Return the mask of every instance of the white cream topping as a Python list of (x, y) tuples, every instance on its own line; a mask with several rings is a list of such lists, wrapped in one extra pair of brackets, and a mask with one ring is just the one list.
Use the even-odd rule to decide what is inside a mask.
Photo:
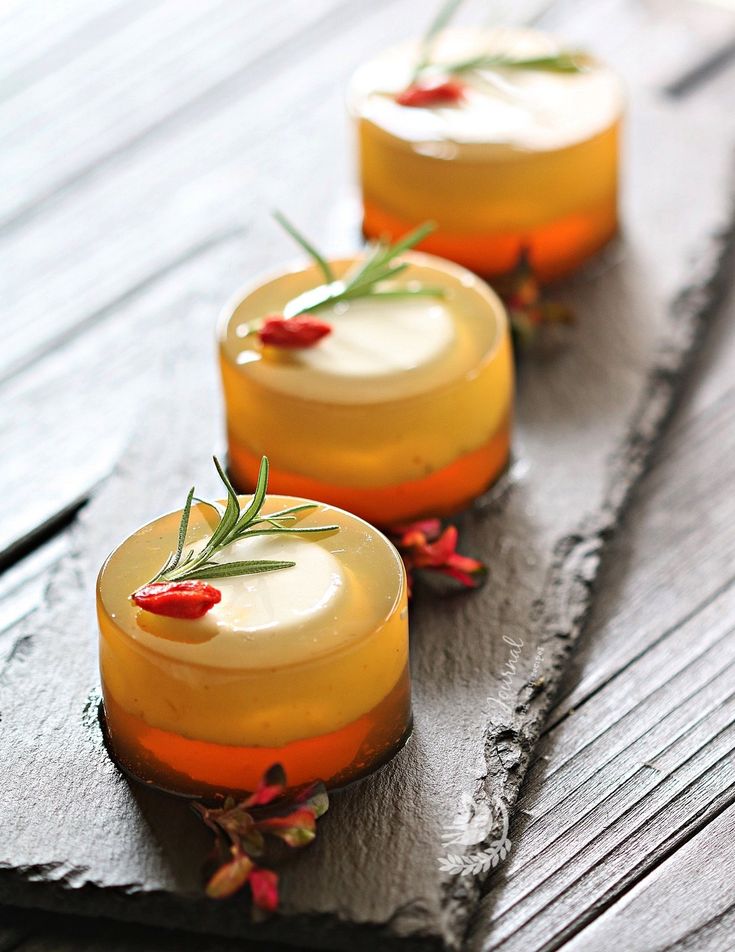
[(210, 624), (215, 624), (220, 634), (236, 634), (252, 637), (277, 629), (284, 636), (304, 626), (317, 624), (334, 615), (342, 595), (345, 582), (340, 563), (328, 550), (296, 536), (264, 536), (239, 541), (216, 554), (213, 561), (222, 562), (259, 559), (295, 561), (297, 566), (267, 573), (215, 580), (211, 583), (221, 591), (222, 599), (205, 617)]
[[(344, 626), (337, 623), (348, 580), (343, 566), (330, 548), (340, 552), (339, 532), (320, 538), (334, 540), (333, 547), (328, 540), (323, 545), (310, 541), (316, 538), (291, 535), (253, 537), (232, 544), (212, 557), (217, 562), (266, 559), (296, 562), (295, 566), (257, 574), (207, 580), (221, 592), (221, 600), (200, 619), (184, 621), (143, 612), (138, 613), (138, 627), (156, 639), (150, 645), (171, 657), (219, 666), (237, 665), (247, 659), (248, 666), (268, 665), (288, 652), (296, 659), (330, 650), (344, 639)], [(204, 539), (193, 547), (198, 550), (206, 543)]]
[[(320, 310), (316, 316), (331, 325), (332, 332), (312, 348), (282, 353), (277, 357), (261, 354), (246, 336), (251, 321), (270, 313), (280, 313), (293, 297), (320, 282), (314, 269), (288, 274), (261, 286), (242, 300), (223, 327), (225, 353), (242, 372), (267, 388), (314, 401), (355, 405), (410, 397), (443, 386), (476, 369), (500, 338), (502, 307), (482, 281), (465, 269), (428, 255), (413, 253), (403, 256), (413, 266), (399, 280), (398, 287), (433, 286), (443, 289), (443, 296), (375, 299), (360, 299)], [(352, 262), (333, 262), (336, 269), (343, 269)]]
[[(417, 53), (416, 41), (391, 48), (359, 68), (353, 76), (350, 91), (351, 110), (396, 138), (408, 142), (417, 151), (445, 159), (481, 157), (481, 146), (499, 156), (510, 150), (541, 151), (559, 149), (591, 137), (613, 124), (624, 105), (621, 83), (613, 70), (593, 62), (583, 73), (567, 74), (535, 70), (496, 70), (462, 76), (468, 85), (466, 99), (461, 105), (426, 108), (402, 107), (393, 96), (409, 84)], [(518, 58), (554, 54), (566, 48), (550, 35), (526, 30), (499, 29), (492, 31), (453, 30), (441, 35), (432, 59), (438, 63), (454, 62), (484, 53), (500, 53)]]
[(339, 377), (360, 378), (364, 380), (417, 370), (440, 361), (455, 341), (455, 329), (451, 312), (442, 299), (419, 297), (411, 299), (390, 299), (382, 301), (357, 300), (322, 313), (320, 317), (332, 324), (332, 333), (317, 347), (304, 351), (301, 357), (301, 366), (318, 374), (332, 374)]

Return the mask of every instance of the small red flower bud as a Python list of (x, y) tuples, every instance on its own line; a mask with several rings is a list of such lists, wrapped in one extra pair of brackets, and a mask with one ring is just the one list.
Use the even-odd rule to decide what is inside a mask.
[(414, 570), (428, 570), (451, 577), (466, 587), (471, 588), (477, 587), (487, 572), (485, 565), (478, 560), (460, 555), (456, 550), (458, 535), (456, 527), (452, 525), (447, 526), (442, 533), (440, 521), (430, 518), (413, 524), (394, 527), (393, 538), (404, 562), (409, 583), (409, 595), (410, 597)]
[(272, 912), (276, 910), (279, 902), (278, 883), (278, 876), (274, 871), (257, 866), (250, 875), (249, 880), (254, 904), (259, 908), (267, 912)]
[(458, 104), (464, 99), (465, 86), (455, 80), (444, 80), (423, 84), (413, 84), (409, 86), (395, 97), (397, 103), (404, 106), (421, 108), (434, 106)]
[(153, 614), (182, 619), (197, 619), (202, 617), (216, 604), (221, 601), (221, 592), (216, 588), (201, 581), (190, 580), (174, 582), (154, 582), (139, 588), (131, 597), (137, 606)]
[(262, 326), (258, 332), (258, 336), (263, 344), (288, 349), (300, 349), (312, 347), (324, 337), (331, 333), (332, 328), (329, 324), (307, 315), (298, 316), (288, 319), (279, 315), (270, 315), (265, 318)]

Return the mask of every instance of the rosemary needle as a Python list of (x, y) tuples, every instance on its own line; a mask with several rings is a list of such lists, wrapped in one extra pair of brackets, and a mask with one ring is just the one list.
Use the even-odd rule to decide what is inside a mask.
[(529, 70), (562, 73), (579, 73), (585, 71), (589, 61), (585, 54), (562, 51), (558, 53), (532, 57), (516, 57), (500, 54), (480, 54), (467, 59), (443, 64), (432, 61), (432, 50), (437, 37), (450, 23), (464, 0), (447, 0), (442, 5), (426, 31), (419, 45), (419, 57), (413, 72), (411, 83), (416, 84), (426, 72), (435, 72), (444, 75), (455, 75), (484, 70)]
[(298, 295), (286, 304), (283, 313), (286, 318), (316, 311), (326, 306), (361, 298), (410, 298), (419, 296), (442, 297), (446, 293), (443, 288), (419, 284), (403, 287), (384, 287), (385, 282), (392, 281), (408, 267), (408, 263), (396, 261), (400, 255), (412, 248), (434, 231), (436, 227), (432, 221), (424, 223), (394, 243), (381, 240), (370, 246), (365, 256), (357, 261), (342, 279), (336, 280), (326, 260), (298, 230), (279, 213), (275, 213), (276, 219), (311, 257), (325, 276), (331, 275), (327, 282)]
[(194, 499), (194, 486), (189, 492), (183, 509), (178, 533), (176, 550), (171, 553), (158, 573), (151, 581), (158, 582), (214, 579), (248, 575), (288, 568), (295, 565), (294, 561), (258, 560), (216, 562), (214, 556), (236, 541), (261, 535), (290, 534), (307, 535), (338, 531), (338, 525), (300, 527), (282, 524), (295, 522), (298, 514), (318, 507), (316, 503), (303, 503), (265, 515), (261, 512), (266, 498), (269, 468), (268, 459), (264, 456), (261, 461), (255, 492), (244, 510), (230, 481), (216, 457), (213, 461), (227, 492), (227, 503), (223, 509), (219, 504), (197, 499), (217, 512), (218, 522), (204, 547), (198, 553), (192, 548), (184, 555), (192, 503)]

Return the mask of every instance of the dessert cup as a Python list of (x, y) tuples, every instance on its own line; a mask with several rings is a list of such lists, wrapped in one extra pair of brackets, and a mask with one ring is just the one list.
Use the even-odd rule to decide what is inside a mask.
[[(390, 49), (358, 68), (351, 81), (348, 104), (357, 132), (364, 232), (367, 237), (396, 237), (429, 218), (439, 226), (419, 247), (455, 261), (484, 276), (493, 277), (511, 270), (525, 247), (537, 276), (545, 282), (569, 273), (598, 251), (618, 230), (618, 159), (623, 93), (616, 73), (588, 57), (580, 58), (581, 72), (498, 68), (456, 74), (464, 92), (458, 102), (417, 107), (400, 104), (395, 97), (411, 83), (420, 45), (413, 41)], [(450, 65), (481, 55), (530, 59), (558, 55), (559, 43), (548, 35), (530, 30), (498, 29), (494, 30), (449, 30), (439, 36), (432, 53), (432, 63)]]
[[(253, 488), (261, 455), (266, 452), (271, 462), (270, 485), (274, 491), (321, 499), (356, 513), (376, 525), (389, 526), (424, 516), (443, 516), (462, 509), (492, 484), (506, 466), (509, 457), (513, 385), (512, 353), (506, 313), (500, 301), (485, 283), (465, 269), (436, 257), (412, 252), (400, 256), (407, 268), (394, 283), (400, 288), (435, 287), (443, 296), (354, 300), (320, 309), (317, 316), (330, 324), (333, 332), (312, 348), (294, 352), (264, 346), (249, 330), (264, 314), (281, 313), (288, 302), (324, 280), (314, 266), (273, 276), (239, 293), (222, 314), (218, 334), (227, 423), (230, 473), (238, 490)], [(355, 263), (351, 259), (330, 262), (338, 279)]]
[[(391, 543), (371, 526), (351, 514), (321, 505), (298, 516), (299, 531), (332, 522), (339, 530), (300, 537), (290, 533), (247, 537), (230, 545), (229, 558), (292, 560), (293, 567), (240, 577), (213, 579), (222, 600), (198, 619), (165, 617), (137, 607), (129, 596), (154, 576), (176, 545), (181, 512), (164, 515), (135, 532), (111, 554), (100, 572), (97, 588), (101, 676), (108, 744), (116, 761), (129, 775), (167, 792), (200, 797), (251, 792), (270, 765), (282, 763), (290, 788), (319, 779), (332, 789), (361, 778), (388, 761), (407, 740), (411, 727), (406, 588), (404, 565)], [(191, 508), (187, 545), (197, 549), (210, 537), (218, 517), (202, 503)], [(304, 502), (295, 498), (268, 495), (262, 513), (267, 514)]]

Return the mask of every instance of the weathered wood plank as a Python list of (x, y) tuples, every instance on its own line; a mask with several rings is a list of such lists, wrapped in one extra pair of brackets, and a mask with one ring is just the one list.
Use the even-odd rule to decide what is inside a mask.
[(631, 520), (628, 530), (611, 547), (610, 561), (590, 623), (592, 631), (602, 634), (585, 640), (575, 658), (567, 687), (549, 719), (551, 727), (573, 710), (689, 614), (705, 607), (730, 579), (735, 558), (735, 531), (727, 488), (735, 476), (732, 466), (734, 450), (730, 424), (733, 403), (732, 372), (735, 361), (735, 343), (730, 332), (735, 301), (725, 307), (698, 377), (701, 384), (674, 423), (670, 437), (657, 455), (656, 462), (641, 490), (641, 500), (651, 514), (646, 520)]
[[(518, 949), (559, 940), (595, 915), (595, 910), (621, 891), (677, 842), (688, 837), (690, 825), (702, 825), (714, 809), (735, 799), (733, 667), (734, 663), (732, 629), (723, 632), (708, 651), (633, 706), (628, 714), (598, 736), (592, 735), (582, 751), (545, 779), (542, 802), (522, 800), (518, 834), (523, 846), (504, 870), (504, 887), (492, 897), (492, 927), (480, 947)], [(646, 691), (647, 667), (641, 663), (641, 670), (625, 671), (605, 692), (622, 703), (629, 688)], [(646, 657), (651, 663), (668, 655), (675, 657), (678, 645), (690, 638), (700, 625), (698, 620), (661, 649), (658, 659)], [(733, 591), (719, 608), (732, 611)], [(707, 629), (708, 619), (701, 619), (701, 627)]]
[(634, 952), (643, 948), (651, 952), (695, 949), (699, 952), (716, 952), (730, 948), (735, 928), (735, 904), (733, 898), (733, 883), (735, 879), (735, 859), (732, 848), (735, 837), (735, 806), (724, 811), (634, 889), (564, 947), (564, 952), (581, 952), (614, 948), (620, 952)]
[(126, 25), (143, 11), (152, 7), (156, 0), (106, 0), (92, 4), (85, 0), (65, 0), (50, 4), (42, 0), (5, 5), (2, 10), (2, 58), (0, 62), (0, 98), (5, 99), (17, 95), (42, 77), (61, 68), (99, 42), (101, 37)]
[(340, 20), (338, 12), (346, 0), (317, 0), (309, 5), (290, 0), (275, 4), (236, 3), (231, 0), (212, 0), (204, 5), (163, 0), (121, 29), (102, 34), (98, 43), (62, 70), (43, 77), (24, 94), (0, 103), (0, 124), (8, 138), (0, 160), (0, 172), (6, 184), (0, 204), (0, 229), (24, 220), (41, 205), (106, 164), (193, 114), (204, 115), (241, 84), (253, 83), (289, 60), (313, 34), (327, 34)]
[[(657, 771), (671, 770), (671, 763), (659, 759), (659, 750), (671, 742), (715, 735), (717, 723), (730, 727), (732, 720), (731, 620), (735, 609), (733, 582), (734, 546), (731, 493), (733, 447), (728, 437), (735, 397), (731, 382), (735, 345), (732, 296), (700, 357), (695, 379), (627, 518), (625, 529), (612, 545), (600, 581), (600, 590), (568, 681), (577, 688), (557, 711), (557, 720), (539, 747), (539, 755), (526, 780), (513, 835), (518, 850), (504, 869), (477, 920), (477, 944), (500, 945), (498, 918), (505, 909), (517, 916), (528, 915), (526, 897), (558, 880), (547, 864), (581, 863), (578, 851), (592, 848), (616, 818), (624, 833), (623, 842), (610, 853), (614, 868), (606, 885), (587, 877), (555, 897), (536, 915), (535, 931), (512, 932), (503, 948), (521, 948), (541, 939), (554, 948), (641, 877), (643, 889), (662, 851), (673, 849), (666, 836), (685, 838), (690, 834), (682, 804), (666, 805), (667, 824), (658, 847), (636, 832), (636, 810), (622, 817), (614, 809), (616, 796), (625, 795), (626, 783), (637, 785), (628, 795), (644, 795)], [(735, 764), (731, 759), (708, 794), (718, 810), (718, 790), (729, 801)], [(615, 882), (626, 863), (638, 863), (637, 869)], [(695, 947), (709, 948), (704, 935), (693, 940)], [(678, 937), (687, 949), (686, 921)], [(678, 949), (672, 927), (663, 934)], [(702, 790), (689, 792), (703, 808)], [(693, 821), (694, 830), (707, 818), (707, 813)], [(721, 935), (713, 924), (713, 942)]]
[(656, 764), (660, 751), (686, 737), (691, 728), (728, 700), (732, 687), (735, 641), (733, 625), (725, 620), (735, 612), (735, 590), (731, 586), (721, 597), (650, 650), (636, 664), (622, 672), (596, 696), (594, 704), (585, 704), (575, 715), (573, 735), (555, 742), (553, 764), (545, 773), (542, 805), (528, 793), (518, 803), (522, 810), (528, 805), (532, 818), (526, 823), (524, 858), (517, 857), (506, 867), (506, 879), (512, 878), (514, 871), (528, 864), (528, 859), (546, 850), (551, 839), (558, 839), (582, 814), (617, 786), (623, 785), (644, 763)]
[(62, 533), (44, 544), (0, 576), (0, 656), (6, 655), (14, 643), (12, 632), (24, 618), (38, 607), (52, 570), (67, 551), (69, 542), (68, 533)]
[[(68, 509), (86, 500), (91, 490), (109, 474), (131, 437), (132, 428), (146, 401), (153, 399), (156, 388), (166, 387), (166, 365), (162, 363), (158, 377), (144, 371), (155, 365), (171, 344), (172, 330), (179, 326), (181, 311), (188, 310), (197, 315), (197, 333), (207, 342), (218, 303), (211, 295), (212, 280), (226, 281), (242, 251), (242, 243), (228, 240), (187, 261), (188, 267), (167, 272), (145, 293), (134, 295), (98, 323), (93, 334), (81, 335), (39, 361), (32, 375), (27, 374), (0, 387), (0, 400), (13, 407), (14, 413), (0, 419), (0, 440), (7, 454), (4, 466), (9, 511), (0, 528), (0, 563), (12, 561), (17, 550), (26, 546), (26, 541)], [(104, 373), (89, 372), (103, 362)]]
[[(228, 100), (220, 111), (185, 125), (154, 150), (127, 158), (114, 176), (110, 173), (87, 182), (83, 192), (70, 194), (34, 222), (1, 240), (5, 305), (11, 317), (0, 359), (0, 376), (32, 364), (35, 359), (124, 295), (130, 287), (146, 283), (163, 269), (180, 265), (210, 239), (250, 225), (255, 215), (262, 225), (274, 204), (287, 204), (293, 215), (336, 203), (334, 181), (344, 181), (350, 164), (346, 151), (346, 122), (342, 92), (349, 71), (374, 45), (379, 45), (398, 8), (379, 6), (360, 20), (355, 12), (346, 24), (337, 18), (338, 33), (328, 32), (317, 46), (299, 34), (297, 48), (283, 52), (286, 66), (273, 74), (261, 63), (261, 84), (268, 77), (267, 89), (244, 82), (240, 94)], [(260, 251), (277, 248), (293, 257), (293, 246), (274, 228), (259, 231), (253, 267), (259, 267)], [(330, 217), (308, 213), (317, 237), (324, 236)], [(309, 193), (291, 188), (300, 175), (311, 182)], [(415, 0), (397, 0), (407, 12)], [(144, 212), (155, 207), (155, 216)]]

